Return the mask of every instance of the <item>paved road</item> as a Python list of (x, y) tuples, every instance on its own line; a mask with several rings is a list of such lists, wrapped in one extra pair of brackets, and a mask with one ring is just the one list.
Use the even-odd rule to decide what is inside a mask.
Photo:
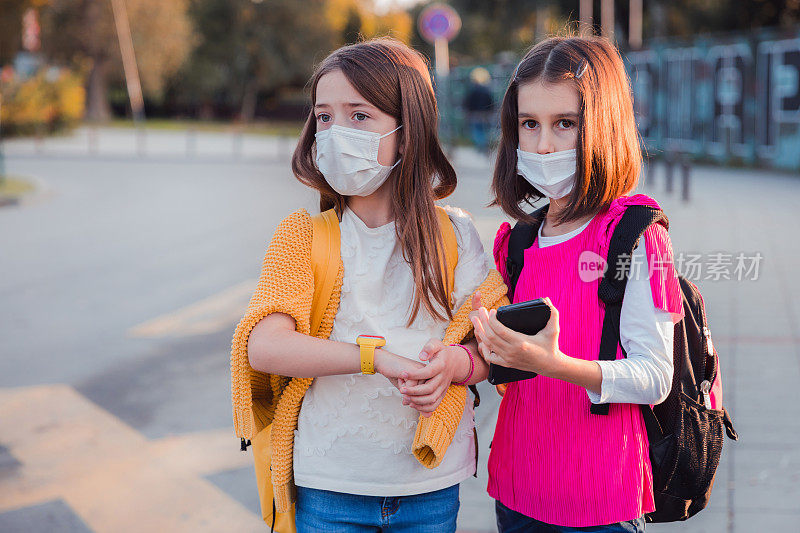
[[(265, 244), (279, 220), (297, 206), (314, 207), (314, 197), (291, 179), (287, 164), (288, 141), (199, 133), (194, 143), (203, 148), (187, 159), (185, 135), (163, 132), (145, 142), (145, 157), (139, 157), (131, 132), (100, 130), (97, 152), (87, 154), (87, 129), (77, 135), (37, 145), (26, 140), (6, 145), (8, 172), (37, 178), (45, 191), (22, 205), (0, 210), (0, 531), (136, 531), (141, 530), (260, 531), (250, 456), (238, 452), (230, 430), (228, 355), (231, 333), (259, 270)], [(694, 173), (693, 201), (686, 205), (663, 193), (662, 175), (655, 173), (656, 188), (641, 188), (660, 201), (669, 215), (675, 254), (701, 254), (708, 270), (712, 253), (763, 254), (758, 280), (699, 279), (725, 375), (725, 400), (742, 438), (739, 443), (727, 442), (710, 507), (685, 524), (652, 526), (647, 530), (715, 532), (800, 531), (800, 285), (793, 276), (800, 265), (800, 242), (795, 233), (800, 224), (800, 178), (760, 171), (701, 168)], [(448, 202), (470, 210), (487, 248), (502, 217), (498, 210), (485, 208), (490, 163), (469, 151), (456, 152), (459, 188)], [(485, 494), (485, 462), (499, 398), (486, 387), (478, 414), (483, 463), (479, 477), (462, 484), (461, 531), (494, 531), (492, 502)]]

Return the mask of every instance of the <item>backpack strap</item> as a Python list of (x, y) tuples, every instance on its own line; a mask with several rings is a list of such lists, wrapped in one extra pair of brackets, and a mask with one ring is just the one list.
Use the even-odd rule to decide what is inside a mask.
[[(339, 220), (335, 210), (331, 209), (312, 217), (313, 235), (312, 242), (311, 259), (314, 282), (314, 291), (310, 325), (311, 334), (316, 335), (327, 306), (319, 304), (329, 301), (332, 295), (340, 262), (340, 235)], [(454, 289), (454, 273), (458, 260), (458, 253), (457, 242), (454, 227), (447, 213), (443, 208), (436, 206), (437, 215), (444, 245), (444, 253), (440, 256), (445, 276), (445, 286), (450, 296)]]
[[(631, 205), (626, 208), (611, 237), (606, 261), (607, 267), (598, 289), (598, 296), (604, 304), (605, 312), (600, 343), (598, 360), (611, 361), (616, 359), (617, 347), (620, 343), (620, 319), (623, 298), (630, 270), (631, 257), (643, 234), (650, 225), (663, 221), (668, 228), (668, 219), (661, 210), (652, 207), (641, 205)], [(598, 415), (607, 415), (609, 411), (609, 404), (591, 404), (590, 413)]]
[(444, 254), (439, 256), (443, 272), (445, 276), (445, 286), (447, 290), (448, 299), (450, 299), (454, 290), (454, 276), (455, 268), (458, 262), (458, 254), (457, 241), (453, 224), (445, 209), (439, 206), (435, 206), (444, 247)]
[(655, 223), (663, 221), (668, 229), (668, 220), (665, 214), (660, 210), (650, 206), (640, 205), (631, 205), (626, 208), (611, 237), (607, 259), (608, 266), (601, 281), (598, 291), (599, 298), (605, 303), (621, 303), (623, 298), (629, 271), (631, 254), (639, 242), (641, 237), (648, 227)]
[(531, 223), (517, 222), (512, 229), (508, 241), (508, 253), (506, 261), (506, 272), (509, 283), (508, 291), (509, 299), (513, 301), (514, 292), (524, 264), (524, 251), (532, 245), (536, 238), (539, 228), (544, 220), (548, 210), (549, 204), (547, 204), (530, 214), (536, 219)]
[(324, 314), (333, 292), (340, 264), (340, 236), (339, 219), (333, 208), (312, 217), (313, 235), (312, 242), (311, 259), (314, 282), (314, 291), (312, 303), (310, 326), (310, 332), (313, 337), (317, 334)]
[[(437, 214), (444, 247), (444, 254), (440, 257), (443, 262), (442, 265), (446, 278), (445, 283), (448, 293), (448, 299), (451, 299), (454, 289), (455, 268), (458, 262), (458, 249), (454, 226), (445, 209), (436, 205)], [(473, 409), (479, 406), (480, 402), (480, 395), (476, 385), (469, 385), (468, 387), (474, 396), (473, 403)], [(477, 465), (478, 457), (478, 440), (477, 431), (474, 427), (474, 433), (476, 449), (475, 454)], [(477, 477), (477, 470), (474, 476)], [(452, 307), (452, 300), (450, 303)]]
[[(437, 213), (444, 246), (444, 270), (446, 277), (446, 287), (448, 291), (448, 295), (452, 295), (454, 288), (455, 269), (458, 262), (458, 249), (454, 226), (445, 209), (436, 205)], [(468, 386), (474, 395), (474, 408), (480, 404), (480, 395), (475, 385)]]

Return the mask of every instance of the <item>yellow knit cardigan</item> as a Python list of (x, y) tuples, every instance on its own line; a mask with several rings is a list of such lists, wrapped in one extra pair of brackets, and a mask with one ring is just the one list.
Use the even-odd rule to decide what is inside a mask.
[[(297, 332), (309, 334), (314, 284), (311, 265), (312, 225), (311, 217), (304, 209), (290, 215), (280, 223), (266, 252), (260, 278), (245, 315), (237, 326), (232, 343), (231, 362), (233, 415), (235, 432), (239, 438), (250, 439), (272, 422), (272, 455), (271, 474), (277, 512), (288, 512), (294, 499), (292, 461), (294, 434), (303, 397), (314, 378), (293, 378), (263, 373), (253, 370), (249, 363), (247, 348), (250, 332), (259, 321), (271, 313), (284, 313), (295, 318)], [(450, 386), (440, 405), (430, 417), (420, 417), (412, 446), (415, 457), (427, 468), (434, 468), (440, 464), (459, 424), (467, 396), (465, 386)], [(470, 298), (460, 307), (446, 330), (443, 340), (446, 344), (459, 342), (471, 335), (472, 327), (468, 317), (472, 309)], [(491, 308), (507, 304), (506, 287), (498, 273), (493, 269), (480, 287), (483, 305)], [(318, 334), (318, 338), (328, 338), (332, 329), (334, 317), (339, 305), (343, 270), (341, 259), (334, 291), (323, 316)]]

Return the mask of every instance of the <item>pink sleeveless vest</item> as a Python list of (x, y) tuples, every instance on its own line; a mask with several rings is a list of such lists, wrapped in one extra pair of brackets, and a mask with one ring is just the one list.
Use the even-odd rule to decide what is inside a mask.
[[(543, 522), (570, 527), (600, 525), (635, 519), (654, 509), (648, 442), (639, 405), (613, 403), (607, 416), (589, 414), (590, 402), (584, 388), (559, 380), (538, 376), (533, 379), (510, 384), (501, 403), (489, 460), (488, 494), (511, 509)], [(640, 203), (657, 206), (654, 200), (642, 195), (617, 199), (607, 211), (597, 215), (581, 233), (561, 244), (539, 249), (538, 240), (525, 252), (523, 268), (513, 301), (518, 302), (548, 296), (560, 313), (559, 347), (570, 356), (590, 360), (597, 360), (604, 310), (597, 294), (599, 280), (580, 275), (578, 265), (588, 251), (606, 257), (609, 238), (626, 205)], [(653, 226), (644, 235), (649, 262), (667, 265), (660, 271), (653, 270), (651, 278), (655, 306), (673, 313), (676, 320), (682, 316), (680, 289), (675, 275), (669, 238), (663, 226)], [(509, 225), (503, 224), (495, 241), (495, 257), (498, 269), (504, 276)], [(623, 357), (619, 347), (617, 358)]]

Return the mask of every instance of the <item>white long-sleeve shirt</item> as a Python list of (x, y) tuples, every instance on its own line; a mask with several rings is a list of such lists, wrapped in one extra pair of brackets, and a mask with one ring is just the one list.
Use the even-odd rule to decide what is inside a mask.
[[(602, 371), (601, 393), (597, 394), (586, 390), (591, 403), (620, 403), (657, 404), (665, 400), (670, 390), (673, 374), (673, 342), (674, 324), (670, 313), (654, 306), (648, 274), (649, 270), (644, 242), (640, 241), (633, 253), (631, 265), (642, 265), (637, 274), (632, 272), (625, 289), (620, 318), (620, 343), (627, 354), (626, 358), (613, 361), (598, 361)], [(540, 248), (562, 243), (578, 235), (589, 225), (591, 221), (566, 234), (555, 236), (543, 236), (540, 226), (538, 240)]]

